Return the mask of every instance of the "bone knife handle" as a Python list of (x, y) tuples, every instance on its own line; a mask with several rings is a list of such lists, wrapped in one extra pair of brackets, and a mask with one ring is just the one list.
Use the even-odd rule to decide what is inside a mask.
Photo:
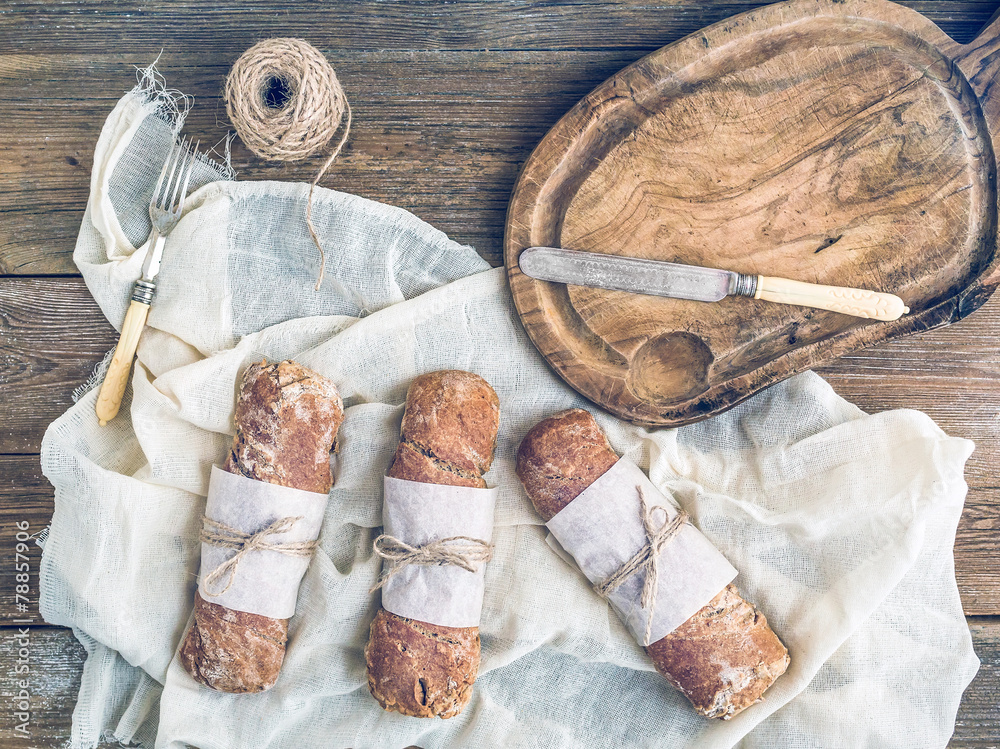
[(910, 310), (897, 295), (867, 290), (814, 284), (781, 278), (758, 276), (755, 298), (773, 302), (823, 309), (859, 317), (887, 321), (895, 320)]
[(113, 357), (100, 390), (95, 409), (101, 426), (105, 425), (118, 413), (139, 339), (147, 318), (150, 305), (133, 300), (130, 304)]

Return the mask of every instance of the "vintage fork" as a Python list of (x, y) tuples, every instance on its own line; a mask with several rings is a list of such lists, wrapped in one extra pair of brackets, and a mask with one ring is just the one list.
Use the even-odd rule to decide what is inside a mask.
[(104, 426), (118, 413), (141, 332), (145, 324), (156, 286), (155, 280), (159, 271), (165, 238), (180, 219), (196, 157), (198, 142), (193, 145), (188, 137), (172, 148), (165, 161), (151, 198), (149, 209), (152, 228), (149, 238), (149, 244), (142, 268), (142, 276), (134, 285), (130, 304), (113, 357), (100, 390), (95, 408), (100, 425)]

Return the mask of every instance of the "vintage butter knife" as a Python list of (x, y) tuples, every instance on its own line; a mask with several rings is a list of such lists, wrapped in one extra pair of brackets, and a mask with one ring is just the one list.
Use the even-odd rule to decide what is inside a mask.
[(148, 247), (142, 267), (142, 276), (134, 285), (130, 304), (121, 331), (120, 337), (98, 396), (95, 410), (102, 427), (118, 413), (140, 336), (145, 324), (156, 287), (155, 280), (159, 271), (165, 239), (180, 219), (199, 145), (186, 138), (179, 144), (175, 144), (167, 157), (152, 195), (149, 208), (152, 229), (148, 239)]
[(520, 270), (528, 276), (539, 280), (707, 302), (717, 302), (728, 296), (744, 296), (762, 300), (829, 310), (858, 317), (888, 321), (896, 319), (910, 311), (901, 298), (892, 294), (852, 288), (821, 285), (780, 278), (743, 274), (735, 272), (660, 261), (546, 247), (530, 247), (521, 252), (518, 261)]

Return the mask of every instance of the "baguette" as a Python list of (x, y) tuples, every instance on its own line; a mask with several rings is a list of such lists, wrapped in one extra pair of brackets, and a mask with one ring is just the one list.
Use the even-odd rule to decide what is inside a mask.
[[(464, 371), (448, 370), (429, 373), (415, 379), (408, 390), (402, 423), (400, 441), (387, 476), (424, 483), (487, 488), (483, 475), (492, 463), (499, 424), (499, 402), (493, 389), (479, 376)], [(480, 642), (478, 627), (459, 628), (443, 626), (402, 617), (380, 608), (372, 624), (365, 652), (369, 690), (383, 708), (409, 716), (449, 718), (459, 714), (470, 699), (479, 668)]]
[[(785, 647), (769, 627), (763, 614), (740, 596), (734, 585), (728, 585), (704, 607), (675, 630), (645, 648), (657, 670), (687, 697), (697, 712), (705, 717), (728, 719), (762, 699), (763, 693), (786, 669), (790, 661)], [(545, 419), (532, 428), (518, 447), (516, 472), (537, 512), (547, 522), (610, 468), (619, 459), (591, 414), (581, 409), (571, 409)]]
[[(243, 374), (235, 411), (236, 434), (223, 470), (252, 479), (311, 492), (328, 493), (333, 481), (329, 456), (345, 414), (340, 396), (333, 382), (289, 360), (276, 364), (251, 364)], [(208, 601), (195, 592), (194, 621), (180, 648), (181, 664), (196, 681), (219, 691), (234, 693), (262, 692), (275, 684), (284, 656), (289, 621), (230, 609)]]

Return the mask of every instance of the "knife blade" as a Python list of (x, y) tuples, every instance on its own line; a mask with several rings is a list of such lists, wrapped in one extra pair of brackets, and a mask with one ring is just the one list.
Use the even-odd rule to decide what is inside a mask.
[(734, 272), (653, 260), (545, 247), (531, 247), (521, 252), (518, 265), (526, 275), (541, 280), (645, 294), (709, 302), (717, 302), (734, 292), (739, 282), (740, 274)]
[(892, 294), (861, 289), (821, 285), (780, 278), (743, 274), (731, 271), (669, 262), (548, 247), (530, 247), (522, 251), (518, 259), (519, 268), (526, 275), (537, 280), (706, 302), (718, 302), (728, 296), (742, 296), (787, 304), (817, 308), (865, 318), (890, 321), (910, 311), (901, 298)]

